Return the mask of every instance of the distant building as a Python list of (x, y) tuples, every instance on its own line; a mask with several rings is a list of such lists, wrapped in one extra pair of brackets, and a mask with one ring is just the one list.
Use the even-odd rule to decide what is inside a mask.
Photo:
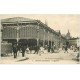
[(69, 42), (69, 46), (73, 45), (76, 46), (77, 46), (77, 42), (79, 38), (77, 37), (78, 38), (72, 37), (71, 36), (71, 35), (68, 29), (68, 33), (65, 35), (65, 39), (66, 37), (68, 44)]
[(66, 35), (64, 34), (61, 35), (66, 38), (67, 41), (66, 42), (69, 47), (72, 45), (77, 46), (79, 38), (77, 37), (78, 38), (72, 37), (71, 36), (69, 29), (68, 32)]
[(78, 36), (77, 38), (72, 37), (74, 38), (69, 39), (69, 44), (72, 45), (76, 46), (77, 48), (78, 38), (79, 40)]
[(65, 37), (66, 37), (66, 38), (68, 41), (71, 37), (69, 30), (68, 31), (68, 32)]

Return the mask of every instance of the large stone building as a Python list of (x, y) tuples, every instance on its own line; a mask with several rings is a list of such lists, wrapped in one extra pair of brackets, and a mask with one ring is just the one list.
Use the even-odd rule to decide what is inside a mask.
[(37, 45), (37, 46), (39, 45), (45, 47), (43, 46), (48, 45), (52, 47), (54, 45), (56, 45), (57, 48), (62, 47), (63, 44), (66, 44), (66, 39), (60, 34), (62, 33), (58, 33), (49, 27), (45, 24), (43, 23), (39, 20), (34, 20), (26, 18), (20, 17), (15, 17), (13, 18), (2, 19), (1, 21), (2, 29), (2, 41), (7, 41), (8, 43), (12, 43), (17, 42), (19, 44), (26, 44), (24, 45), (29, 46), (33, 45), (33, 46)]

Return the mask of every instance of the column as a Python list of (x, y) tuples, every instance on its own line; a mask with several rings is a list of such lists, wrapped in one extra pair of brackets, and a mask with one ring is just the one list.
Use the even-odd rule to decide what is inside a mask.
[(51, 49), (52, 47), (52, 41), (53, 43), (52, 38), (52, 32), (51, 35)]
[(19, 36), (19, 26), (17, 22), (17, 44), (18, 46)]
[(61, 35), (59, 33), (59, 48), (61, 48)]
[(37, 46), (39, 46), (39, 24), (38, 22), (37, 31)]
[(44, 30), (44, 36), (43, 43), (43, 47), (45, 47), (45, 28)]
[(48, 32), (48, 46), (49, 44), (49, 30)]

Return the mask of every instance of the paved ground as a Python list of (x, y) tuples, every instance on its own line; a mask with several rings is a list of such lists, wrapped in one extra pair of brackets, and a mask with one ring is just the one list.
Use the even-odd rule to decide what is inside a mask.
[(0, 64), (27, 64), (25, 63), (32, 64), (79, 64), (79, 62), (75, 60), (78, 52), (74, 52), (71, 50), (68, 51), (68, 53), (64, 53), (64, 51), (60, 50), (58, 52), (54, 53), (49, 53), (46, 51), (43, 53), (38, 52), (40, 53), (38, 54), (25, 54), (25, 57), (22, 57), (22, 55), (20, 52), (17, 58), (15, 59), (14, 60), (13, 55), (11, 56), (12, 55), (5, 57), (1, 57), (0, 62)]

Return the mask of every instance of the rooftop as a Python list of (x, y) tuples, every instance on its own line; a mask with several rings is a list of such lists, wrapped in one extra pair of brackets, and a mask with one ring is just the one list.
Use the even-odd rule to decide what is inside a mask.
[(2, 23), (11, 22), (20, 22), (31, 21), (35, 21), (35, 20), (27, 18), (21, 17), (12, 17), (14, 18), (10, 18), (2, 19), (1, 21)]
[(69, 40), (73, 40), (80, 39), (78, 37), (74, 38), (76, 37), (73, 37)]
[[(60, 31), (55, 31), (52, 29), (47, 25), (43, 23), (39, 20), (32, 19), (21, 17), (12, 17), (14, 18), (9, 18), (3, 19), (2, 18), (1, 23), (10, 23), (23, 22), (36, 22), (42, 25), (42, 27), (43, 25), (45, 29), (46, 28), (52, 32), (53, 32), (59, 36), (60, 35)], [(63, 35), (62, 37), (64, 38)]]

